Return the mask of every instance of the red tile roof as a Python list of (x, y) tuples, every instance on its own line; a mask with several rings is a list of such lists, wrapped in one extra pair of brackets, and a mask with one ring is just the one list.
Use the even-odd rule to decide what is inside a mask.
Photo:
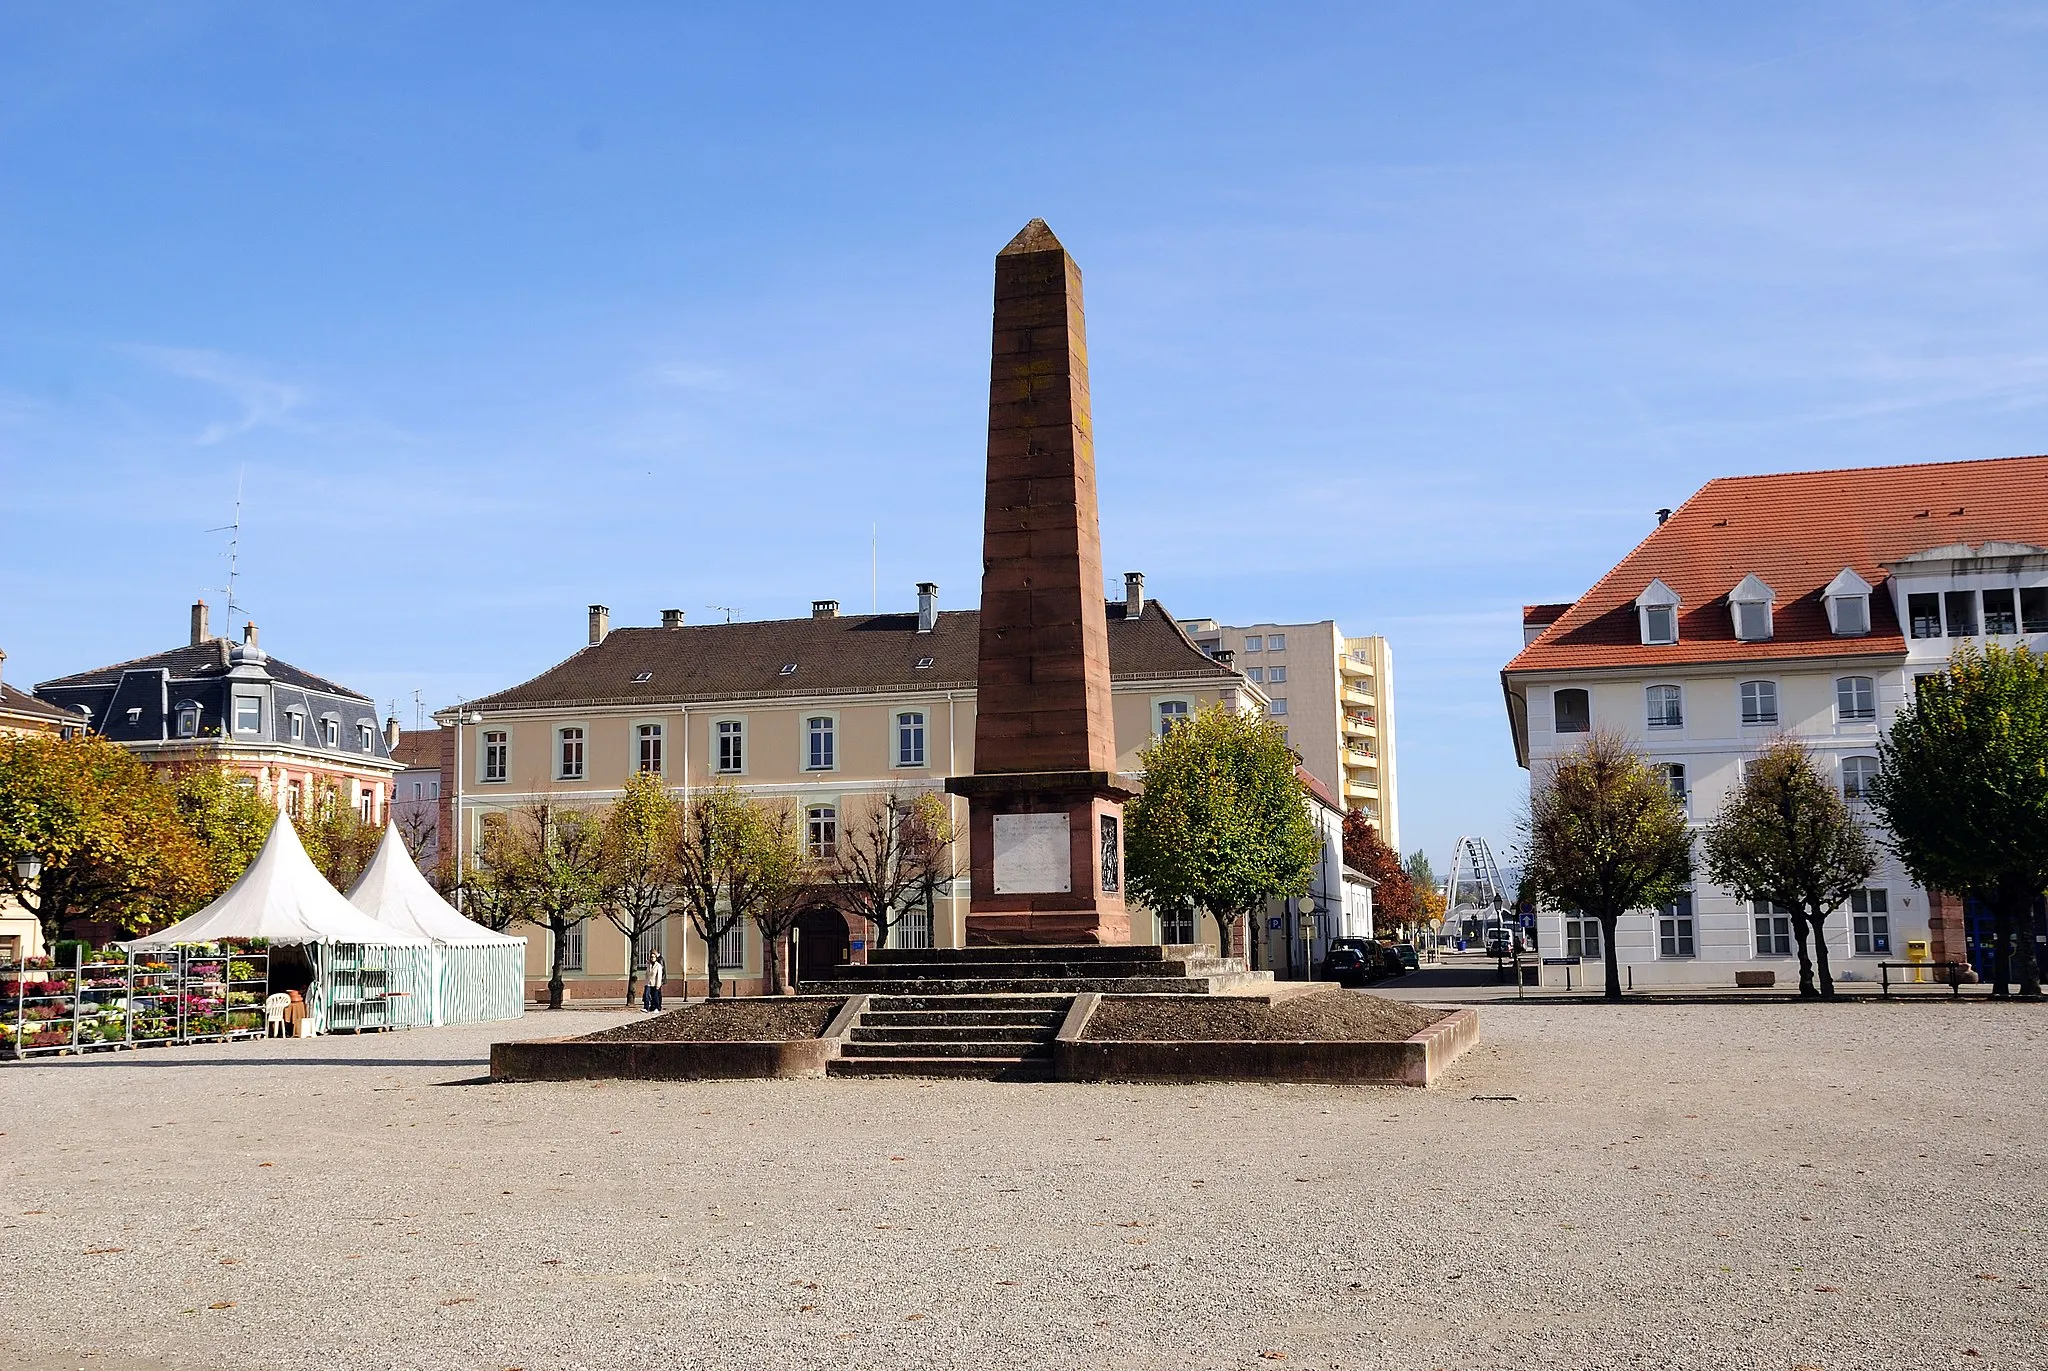
[(1536, 626), (1547, 626), (1560, 618), (1572, 608), (1572, 602), (1523, 605), (1522, 609), (1523, 623), (1525, 627)]
[(435, 769), (441, 766), (443, 743), (441, 728), (414, 730), (401, 730), (398, 745), (392, 749), (392, 758), (407, 768), (422, 768)]
[[(1998, 541), (2048, 545), (2048, 455), (1716, 479), (1702, 488), (1507, 665), (1510, 672), (1778, 659), (1803, 656), (1903, 654), (1906, 644), (1885, 587), (1888, 576), (1882, 565), (1915, 552), (1953, 544)], [(1821, 592), (1846, 565), (1873, 584), (1870, 635), (1838, 638), (1831, 633)], [(1773, 639), (1748, 643), (1735, 639), (1726, 595), (1751, 572), (1775, 591)], [(1642, 645), (1634, 601), (1653, 578), (1662, 580), (1682, 598), (1677, 645)]]

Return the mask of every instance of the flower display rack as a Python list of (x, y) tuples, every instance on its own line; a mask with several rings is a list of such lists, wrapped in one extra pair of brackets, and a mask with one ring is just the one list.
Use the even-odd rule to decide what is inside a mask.
[(119, 949), (75, 950), (68, 968), (47, 957), (31, 958), (19, 965), (0, 965), (0, 1058), (21, 1058), (59, 1053), (260, 1037), (265, 1034), (264, 1005), (268, 987), (268, 952), (263, 946), (205, 946), (128, 953)]

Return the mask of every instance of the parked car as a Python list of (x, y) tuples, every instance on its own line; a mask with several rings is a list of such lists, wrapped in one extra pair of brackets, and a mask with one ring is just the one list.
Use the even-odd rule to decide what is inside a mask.
[(1412, 966), (1403, 958), (1397, 945), (1390, 942), (1381, 942), (1376, 945), (1380, 955), (1383, 974), (1393, 977), (1404, 975)]
[(1516, 949), (1517, 941), (1515, 931), (1504, 927), (1497, 927), (1488, 932), (1485, 949), (1487, 955), (1498, 957), (1506, 957), (1512, 955)]
[(1351, 988), (1359, 987), (1382, 973), (1383, 965), (1378, 943), (1363, 938), (1335, 938), (1329, 943), (1320, 972), (1321, 977)]
[(1393, 950), (1396, 954), (1404, 971), (1414, 971), (1419, 969), (1419, 960), (1417, 950), (1414, 944), (1404, 942), (1393, 944)]

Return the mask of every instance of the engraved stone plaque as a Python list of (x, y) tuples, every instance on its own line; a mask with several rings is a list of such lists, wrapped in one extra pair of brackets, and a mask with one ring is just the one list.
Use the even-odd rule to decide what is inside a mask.
[(994, 840), (994, 894), (1066, 893), (1071, 891), (1071, 855), (1069, 817), (1066, 813), (993, 814)]

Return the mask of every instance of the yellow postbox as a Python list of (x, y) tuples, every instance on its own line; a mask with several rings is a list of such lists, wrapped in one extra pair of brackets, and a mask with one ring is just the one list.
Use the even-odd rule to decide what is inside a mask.
[(1932, 961), (1929, 941), (1922, 939), (1906, 940), (1906, 960), (1913, 965), (1909, 975), (1909, 982), (1916, 984), (1928, 983), (1928, 966)]

